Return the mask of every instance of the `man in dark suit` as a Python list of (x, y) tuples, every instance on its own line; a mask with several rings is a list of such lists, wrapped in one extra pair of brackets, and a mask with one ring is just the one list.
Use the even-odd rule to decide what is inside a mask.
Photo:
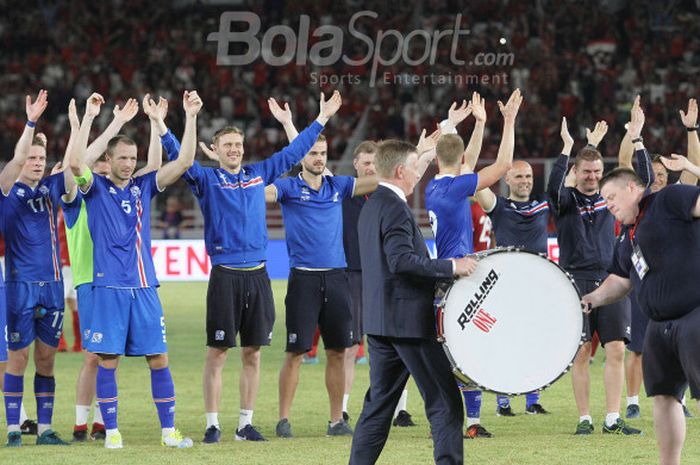
[(409, 375), (413, 376), (423, 398), (434, 441), (434, 456), (436, 464), (463, 464), (463, 413), (461, 399), (445, 353), (436, 339), (436, 328), (433, 308), (434, 286), (437, 280), (469, 275), (476, 268), (476, 260), (468, 257), (451, 260), (431, 259), (421, 233), (406, 202), (406, 196), (412, 193), (418, 180), (416, 147), (404, 141), (388, 140), (380, 144), (375, 159), (375, 167), (380, 180), (379, 187), (366, 203), (360, 215), (358, 230), (363, 276), (363, 323), (370, 353), (370, 385), (353, 437), (350, 465), (375, 464), (388, 437), (393, 413)]

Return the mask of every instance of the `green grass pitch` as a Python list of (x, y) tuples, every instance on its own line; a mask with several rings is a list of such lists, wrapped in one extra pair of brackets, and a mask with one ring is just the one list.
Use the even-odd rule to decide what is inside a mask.
[[(107, 452), (102, 444), (93, 442), (65, 447), (35, 447), (32, 437), (24, 436), (25, 447), (17, 450), (0, 449), (0, 465), (37, 464), (246, 464), (330, 465), (348, 463), (351, 438), (327, 438), (325, 434), (329, 413), (324, 381), (324, 364), (313, 366), (303, 366), (291, 418), (295, 439), (289, 440), (275, 439), (274, 430), (277, 419), (277, 381), (285, 343), (284, 300), (286, 282), (276, 280), (273, 284), (277, 313), (272, 347), (263, 349), (261, 385), (253, 422), (270, 441), (263, 443), (236, 442), (233, 438), (237, 424), (239, 355), (237, 349), (232, 349), (224, 375), (224, 388), (220, 420), (222, 424), (222, 443), (212, 446), (201, 445), (205, 425), (201, 380), (205, 350), (204, 323), (206, 283), (166, 283), (159, 289), (166, 315), (171, 368), (175, 382), (177, 397), (176, 427), (195, 441), (195, 447), (187, 450), (166, 450), (159, 445), (160, 428), (150, 392), (150, 376), (143, 358), (123, 359), (118, 372), (119, 394), (119, 422), (125, 449)], [(481, 421), (496, 437), (484, 440), (465, 440), (465, 463), (523, 465), (595, 464), (644, 465), (658, 462), (652, 422), (652, 406), (648, 399), (642, 398), (642, 419), (633, 421), (633, 425), (644, 430), (644, 437), (605, 436), (600, 432), (605, 413), (603, 383), (603, 356), (600, 350), (591, 370), (591, 403), (596, 432), (587, 438), (572, 435), (578, 418), (572, 393), (570, 376), (566, 375), (542, 395), (542, 404), (553, 413), (547, 416), (524, 415), (524, 398), (513, 399), (514, 418), (496, 417), (494, 394), (484, 394)], [(419, 426), (412, 428), (393, 428), (379, 464), (427, 464), (432, 462), (432, 444), (421, 400), (415, 385), (410, 385), (409, 408)], [(58, 355), (56, 365), (57, 391), (54, 427), (65, 438), (70, 438), (74, 419), (75, 381), (83, 356), (69, 353)], [(357, 366), (356, 379), (349, 406), (352, 425), (359, 414), (368, 381), (368, 365)], [(700, 464), (700, 419), (689, 420), (683, 462)], [(29, 415), (34, 417), (35, 407), (31, 392), (32, 366), (25, 380)], [(68, 342), (72, 344), (71, 324), (67, 316)]]

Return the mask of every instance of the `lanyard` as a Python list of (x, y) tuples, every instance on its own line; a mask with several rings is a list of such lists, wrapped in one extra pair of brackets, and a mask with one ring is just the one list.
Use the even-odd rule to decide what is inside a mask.
[(630, 240), (632, 245), (634, 246), (635, 244), (635, 236), (637, 228), (639, 225), (645, 213), (645, 209), (646, 205), (641, 208), (636, 220), (632, 228), (630, 228), (629, 233)]

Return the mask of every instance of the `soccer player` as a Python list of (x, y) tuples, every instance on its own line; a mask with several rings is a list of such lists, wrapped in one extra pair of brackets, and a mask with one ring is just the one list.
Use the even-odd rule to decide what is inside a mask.
[[(535, 198), (531, 197), (533, 186), (533, 172), (530, 164), (522, 160), (516, 160), (505, 176), (505, 182), (509, 188), (508, 197), (498, 196), (489, 188), (480, 191), (475, 196), (478, 203), (492, 220), (497, 246), (515, 246), (531, 252), (543, 254), (547, 254), (547, 228), (549, 217), (549, 206), (546, 199), (539, 197)], [(539, 392), (526, 393), (526, 413), (533, 414), (544, 414), (548, 413), (539, 402)], [(497, 395), (497, 415), (502, 416), (514, 416), (508, 396)]]
[(183, 437), (174, 427), (175, 405), (175, 391), (168, 364), (166, 332), (163, 311), (156, 290), (158, 284), (150, 251), (150, 210), (151, 198), (178, 179), (193, 163), (196, 145), (196, 124), (202, 101), (195, 91), (183, 93), (183, 106), (186, 114), (182, 148), (177, 159), (166, 164), (156, 171), (133, 178), (137, 155), (136, 144), (126, 136), (116, 136), (108, 142), (107, 153), (112, 170), (109, 178), (93, 174), (85, 163), (85, 150), (92, 120), (97, 116), (104, 99), (98, 94), (92, 94), (88, 100), (76, 147), (71, 155), (71, 168), (85, 200), (89, 230), (93, 241), (93, 302), (102, 302), (99, 311), (93, 311), (90, 326), (91, 335), (86, 349), (101, 356), (96, 379), (96, 392), (106, 430), (105, 448), (122, 448), (122, 438), (117, 426), (117, 413), (118, 405), (116, 371), (120, 355), (145, 356), (151, 371), (151, 387), (162, 430), (161, 444), (170, 447), (191, 447), (193, 441)]
[[(603, 173), (603, 161), (597, 147), (607, 131), (607, 124), (603, 121), (597, 123), (593, 131), (587, 130), (588, 145), (578, 152), (572, 172), (576, 182), (576, 187), (564, 187), (565, 176), (573, 142), (564, 117), (560, 134), (565, 145), (552, 170), (548, 184), (550, 203), (556, 222), (561, 266), (572, 275), (582, 293), (588, 293), (595, 289), (606, 276), (611, 263), (615, 241), (614, 220), (599, 192), (599, 182)], [(587, 341), (580, 348), (575, 358), (572, 373), (573, 389), (580, 417), (575, 434), (591, 434), (594, 429), (589, 407), (590, 385), (589, 362), (591, 349), (590, 338), (597, 330), (606, 355), (604, 383), (606, 394), (606, 417), (602, 432), (629, 435), (641, 434), (640, 430), (628, 426), (620, 417), (619, 413), (624, 377), (624, 354), (625, 344), (630, 338), (630, 310), (627, 300), (614, 304), (609, 308), (596, 310), (585, 318), (584, 329)]]
[(75, 188), (72, 177), (63, 173), (57, 173), (44, 178), (46, 163), (45, 140), (33, 137), (35, 124), (47, 106), (47, 92), (42, 90), (34, 103), (28, 96), (26, 101), (27, 124), (16, 150), (16, 156), (10, 163), (22, 165), (19, 178), (3, 178), (1, 202), (3, 232), (6, 244), (6, 271), (8, 354), (8, 363), (4, 378), (6, 418), (8, 426), (8, 447), (22, 446), (19, 420), (24, 388), (24, 374), (29, 360), (29, 347), (34, 341), (34, 359), (35, 365), (34, 390), (37, 401), (38, 427), (37, 445), (67, 445), (51, 428), (55, 391), (55, 382), (53, 370), (56, 351), (62, 328), (64, 300), (60, 266), (60, 257), (56, 226), (56, 214), (60, 197)]
[[(480, 170), (477, 175), (472, 172), (478, 151), (475, 156), (468, 146), (466, 154), (462, 139), (457, 134), (446, 134), (441, 137), (437, 145), (437, 156), (439, 172), (426, 188), (426, 205), (436, 242), (438, 259), (452, 259), (464, 257), (473, 253), (472, 216), (469, 198), (476, 192), (492, 185), (500, 179), (511, 166), (514, 147), (514, 124), (522, 98), (520, 92), (517, 88), (512, 94), (505, 106), (499, 101), (499, 107), (504, 118), (503, 136), (496, 161), (491, 165)], [(470, 389), (458, 382), (463, 394), (466, 409), (467, 423), (466, 438), (488, 438), (492, 436), (480, 423), (481, 391)], [(444, 128), (446, 132), (452, 132), (454, 127), (472, 112), (477, 120), (483, 124), (487, 117), (481, 97), (474, 92), (470, 107), (463, 105), (459, 109), (453, 104), (448, 113), (448, 128)], [(482, 144), (478, 137), (478, 148)]]
[(298, 176), (278, 180), (265, 189), (266, 202), (278, 201), (282, 206), (291, 269), (285, 302), (287, 334), (286, 355), (279, 377), (279, 420), (275, 433), (280, 437), (292, 437), (289, 415), (298, 382), (299, 370), (303, 356), (311, 347), (313, 336), (317, 323), (320, 329), (327, 355), (326, 383), (330, 404), (330, 419), (326, 433), (331, 436), (352, 435), (352, 430), (342, 415), (342, 402), (345, 384), (344, 357), (345, 349), (351, 346), (353, 338), (351, 304), (347, 278), (345, 273), (346, 263), (342, 240), (342, 199), (367, 194), (376, 189), (377, 179), (373, 176), (357, 177), (324, 175), (327, 158), (327, 141), (321, 135), (301, 161), (302, 171)]
[[(610, 210), (620, 222), (628, 226), (626, 233), (616, 244), (616, 252), (620, 259), (613, 262), (610, 274), (597, 289), (583, 297), (582, 302), (585, 308), (599, 309), (624, 297), (633, 287), (638, 290), (639, 304), (650, 319), (644, 343), (643, 370), (645, 390), (654, 400), (654, 423), (661, 465), (677, 465), (681, 463), (681, 455), (686, 432), (684, 416), (680, 401), (688, 383), (693, 399), (700, 399), (700, 366), (697, 355), (700, 350), (700, 290), (693, 281), (700, 271), (700, 250), (697, 246), (700, 236), (700, 189), (696, 186), (672, 185), (652, 194), (647, 192), (647, 187), (634, 171), (626, 168), (617, 168), (601, 179), (601, 192)], [(640, 136), (644, 118), (643, 112), (633, 110), (628, 132), (636, 150), (645, 150)], [(668, 165), (681, 162), (675, 155)]]
[[(93, 260), (93, 244), (88, 227), (87, 211), (84, 199), (79, 193), (69, 202), (61, 202), (64, 215), (68, 249), (72, 260), (73, 282), (77, 296), (81, 338), (85, 348), (90, 339), (90, 323), (94, 305), (92, 298)], [(73, 442), (85, 442), (88, 436), (88, 420), (95, 391), (96, 378), (99, 362), (99, 356), (86, 350), (76, 385), (76, 417), (73, 433)], [(101, 135), (88, 146), (85, 157), (86, 164), (91, 167), (93, 172), (101, 176), (108, 176), (112, 170), (105, 154), (108, 142), (117, 132), (138, 113), (138, 105), (136, 99), (128, 99), (122, 109), (118, 105), (113, 109), (114, 119)], [(151, 137), (147, 165), (136, 173), (136, 177), (159, 168), (162, 154), (160, 139), (151, 117)], [(105, 440), (105, 430), (99, 404), (95, 403), (93, 413), (94, 417), (90, 437), (94, 440)], [(167, 100), (161, 98), (156, 108), (163, 119), (167, 111)], [(71, 126), (79, 129), (78, 115), (70, 115)], [(144, 96), (144, 111), (148, 112), (150, 95)]]
[[(215, 133), (212, 147), (200, 146), (209, 157), (219, 162), (219, 168), (205, 168), (196, 163), (184, 176), (198, 200), (205, 220), (205, 241), (213, 266), (207, 297), (207, 356), (203, 380), (207, 427), (203, 442), (209, 444), (219, 442), (221, 433), (218, 418), (221, 393), (223, 368), (230, 348), (235, 347), (237, 334), (240, 334), (242, 370), (240, 380), (240, 409), (236, 440), (263, 441), (267, 439), (251, 424), (259, 385), (260, 348), (270, 344), (275, 316), (273, 296), (266, 268), (267, 229), (265, 219), (265, 187), (298, 163), (312, 146), (327, 122), (337, 112), (342, 100), (337, 92), (328, 100), (321, 94), (319, 117), (298, 136), (291, 122), (291, 113), (288, 106), (284, 112), (272, 98), (268, 102), (271, 108), (289, 114), (289, 120), (283, 123), (286, 131), (294, 130), (291, 144), (262, 162), (242, 166), (244, 136), (242, 131), (235, 127), (226, 127)], [(162, 138), (170, 157), (178, 141), (169, 133)]]

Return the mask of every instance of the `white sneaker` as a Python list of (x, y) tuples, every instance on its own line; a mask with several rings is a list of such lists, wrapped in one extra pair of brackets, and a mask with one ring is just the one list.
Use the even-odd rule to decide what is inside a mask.
[(184, 448), (189, 448), (193, 446), (193, 442), (191, 438), (187, 437), (183, 437), (179, 430), (175, 430), (166, 436), (162, 436), (161, 445), (169, 447)]
[(116, 433), (106, 436), (105, 441), (105, 448), (110, 449), (119, 449), (123, 448), (122, 437), (120, 433), (116, 431)]

